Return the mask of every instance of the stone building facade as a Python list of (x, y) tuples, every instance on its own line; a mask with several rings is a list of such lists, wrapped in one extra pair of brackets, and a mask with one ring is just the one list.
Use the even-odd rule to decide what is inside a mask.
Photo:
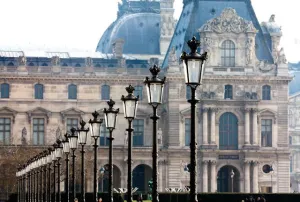
[[(201, 40), (201, 52), (207, 51), (209, 58), (206, 64), (203, 85), (197, 89), (197, 97), (201, 100), (197, 107), (198, 175), (198, 192), (205, 192), (269, 192), (290, 192), (290, 173), (288, 127), (288, 84), (291, 79), (289, 75), (284, 52), (278, 48), (282, 33), (273, 16), (266, 22), (259, 24), (255, 16), (251, 3), (247, 0), (225, 1), (185, 0), (182, 14), (174, 30), (173, 38), (162, 38), (171, 42), (165, 54), (163, 53), (165, 42), (156, 47), (152, 47), (154, 52), (150, 52), (141, 56), (129, 52), (134, 51), (126, 46), (126, 39), (117, 39), (112, 41), (111, 48), (105, 39), (119, 36), (117, 28), (109, 27), (98, 44), (97, 50), (101, 52), (88, 55), (77, 55), (69, 53), (42, 53), (43, 57), (30, 57), (22, 52), (1, 52), (1, 74), (0, 125), (4, 127), (2, 142), (9, 145), (20, 145), (25, 144), (38, 146), (51, 145), (54, 141), (82, 119), (87, 121), (94, 110), (100, 111), (107, 106), (106, 101), (110, 98), (116, 101), (116, 107), (120, 108), (117, 128), (114, 132), (114, 176), (115, 188), (126, 187), (127, 176), (126, 163), (127, 146), (125, 130), (128, 124), (123, 117), (122, 105), (120, 98), (122, 94), (126, 94), (125, 87), (132, 83), (141, 98), (138, 108), (137, 117), (133, 125), (135, 129), (133, 140), (133, 186), (138, 187), (140, 191), (147, 191), (147, 182), (151, 177), (151, 166), (152, 124), (150, 118), (152, 111), (147, 102), (143, 80), (149, 73), (147, 67), (155, 63), (160, 63), (163, 68), (162, 74), (167, 77), (163, 103), (159, 108), (158, 141), (160, 145), (159, 152), (159, 190), (164, 191), (168, 188), (184, 188), (189, 185), (189, 175), (186, 168), (189, 161), (190, 107), (187, 101), (191, 95), (184, 82), (183, 71), (179, 61), (180, 51), (187, 50), (185, 42), (194, 35)], [(157, 20), (156, 5), (153, 0), (154, 9), (139, 10), (138, 1), (132, 1), (135, 6), (130, 8), (129, 12), (120, 12), (119, 16), (124, 20), (113, 23), (122, 27), (131, 14), (147, 12), (147, 16), (153, 15)], [(98, 158), (99, 170), (108, 163), (108, 148), (105, 138), (107, 133), (103, 127)], [(91, 175), (92, 167), (87, 167), (87, 191), (92, 191)], [(107, 180), (104, 175), (99, 177), (99, 191), (105, 190)], [(162, 8), (172, 7), (173, 0), (164, 0), (165, 4)], [(130, 1), (124, 0), (123, 4), (128, 10)], [(162, 13), (170, 15), (171, 10)], [(159, 52), (154, 51), (158, 46)]]

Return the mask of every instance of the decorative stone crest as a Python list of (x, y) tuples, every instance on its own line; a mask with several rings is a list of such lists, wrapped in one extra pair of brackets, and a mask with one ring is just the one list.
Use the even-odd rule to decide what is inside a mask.
[(199, 31), (202, 32), (215, 32), (219, 33), (232, 32), (237, 34), (245, 32), (249, 32), (256, 33), (257, 31), (252, 22), (244, 19), (238, 16), (234, 8), (225, 8), (219, 17), (211, 19), (205, 24), (201, 27)]
[(256, 64), (256, 65), (260, 71), (266, 73), (266, 72), (270, 72), (270, 71), (274, 70), (275, 66), (274, 64), (269, 64), (262, 60), (263, 61), (258, 61)]
[(26, 57), (24, 56), (19, 56), (18, 60), (19, 66), (25, 66), (26, 64)]

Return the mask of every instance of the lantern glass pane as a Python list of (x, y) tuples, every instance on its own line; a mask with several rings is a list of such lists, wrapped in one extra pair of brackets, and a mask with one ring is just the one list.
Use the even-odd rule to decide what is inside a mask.
[(70, 151), (70, 146), (69, 141), (64, 142), (62, 143), (63, 147), (63, 152), (65, 153), (69, 153)]
[(58, 147), (58, 149), (57, 147), (55, 151), (56, 153), (56, 158), (61, 158), (62, 156), (62, 148)]
[(47, 157), (47, 163), (51, 163), (52, 160), (51, 155), (50, 153)]
[(106, 127), (109, 129), (113, 129), (115, 128), (116, 116), (118, 114), (114, 113), (107, 113), (105, 117)]
[(200, 83), (201, 68), (202, 68), (201, 64), (201, 60), (191, 59), (192, 60), (188, 60), (188, 70), (189, 76), (188, 74), (189, 83)]
[(125, 111), (124, 112), (125, 118), (135, 118), (136, 106), (136, 101), (134, 100), (126, 100), (126, 102), (124, 102), (124, 107)]
[(92, 138), (93, 137), (99, 137), (100, 135), (100, 123), (94, 123), (89, 125), (89, 130)]
[(149, 103), (161, 103), (162, 99), (162, 84), (160, 83), (154, 83), (150, 84), (151, 102)]
[(85, 131), (80, 131), (78, 135), (78, 143), (81, 144), (86, 144), (87, 138), (87, 132)]
[(52, 157), (52, 161), (56, 160), (55, 150), (51, 152)]
[(77, 148), (77, 144), (78, 138), (76, 137), (70, 136), (72, 137), (69, 137), (70, 148), (72, 149), (76, 149)]
[(189, 83), (188, 76), (188, 71), (186, 62), (188, 61), (184, 60), (183, 61), (183, 66), (185, 78), (185, 82), (188, 83)]

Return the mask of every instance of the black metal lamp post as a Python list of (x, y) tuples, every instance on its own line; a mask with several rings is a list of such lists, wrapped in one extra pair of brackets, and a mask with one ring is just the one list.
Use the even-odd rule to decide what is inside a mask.
[(153, 115), (151, 118), (153, 121), (153, 134), (152, 165), (153, 168), (152, 173), (153, 184), (152, 195), (152, 200), (153, 202), (157, 202), (159, 201), (158, 190), (158, 173), (157, 169), (158, 163), (158, 158), (157, 137), (157, 121), (159, 118), (159, 116), (157, 116), (157, 108), (162, 102), (163, 90), (166, 77), (162, 79), (158, 78), (158, 73), (160, 72), (160, 68), (156, 65), (154, 65), (154, 66), (150, 68), (150, 73), (151, 71), (152, 76), (151, 78), (147, 77), (146, 78), (144, 82), (147, 88), (148, 100), (148, 104), (152, 106), (153, 110)]
[(47, 202), (51, 202), (51, 172), (52, 156), (52, 148), (48, 148), (48, 154), (46, 158), (47, 158), (47, 163), (48, 167), (47, 171), (48, 169), (47, 175), (48, 173), (47, 178)]
[(136, 116), (136, 112), (138, 103), (139, 96), (135, 97), (133, 94), (134, 90), (135, 90), (133, 86), (129, 85), (129, 87), (126, 87), (126, 91), (129, 92), (127, 96), (122, 95), (121, 99), (123, 102), (124, 113), (124, 117), (128, 120), (128, 127), (126, 130), (128, 133), (128, 157), (127, 162), (128, 166), (127, 193), (127, 202), (132, 202), (132, 167), (131, 169), (132, 163), (132, 132), (134, 131), (132, 127), (132, 122)]
[(44, 149), (42, 162), (43, 166), (42, 165), (43, 173), (43, 197), (42, 201), (45, 202), (47, 201), (47, 158), (48, 152), (49, 151), (45, 150)]
[(119, 109), (115, 109), (112, 107), (116, 104), (115, 103), (111, 98), (107, 103), (109, 106), (109, 108), (108, 109), (104, 108), (105, 119), (106, 127), (109, 131), (110, 132), (110, 136), (108, 139), (110, 143), (109, 144), (109, 185), (108, 190), (109, 194), (110, 202), (113, 202), (113, 162), (112, 164), (113, 156), (113, 146), (112, 144), (114, 139), (112, 135), (112, 133), (116, 126), (117, 118), (117, 114), (119, 113)]
[(70, 146), (68, 138), (68, 134), (65, 134), (65, 138), (62, 142), (63, 147), (63, 151), (65, 155), (65, 162), (66, 166), (65, 169), (66, 167), (65, 176), (66, 174), (65, 182), (65, 186), (66, 200), (64, 201), (69, 202), (69, 160)]
[(86, 124), (82, 119), (80, 123), (80, 129), (79, 127), (76, 131), (78, 132), (78, 142), (81, 146), (81, 202), (85, 202), (85, 171), (84, 156), (85, 152), (84, 147), (86, 143), (87, 139), (87, 134), (89, 130), (88, 128), (86, 129), (84, 128)]
[(197, 53), (197, 49), (200, 45), (200, 42), (194, 37), (189, 41), (187, 43), (191, 51), (188, 55), (186, 52), (182, 52), (181, 58), (183, 65), (185, 76), (185, 84), (191, 88), (191, 99), (187, 101), (191, 104), (191, 136), (190, 151), (191, 149), (190, 156), (191, 163), (190, 180), (190, 202), (196, 202), (197, 200), (197, 170), (197, 146), (195, 130), (195, 117), (196, 103), (200, 102), (197, 100), (195, 95), (196, 89), (201, 84), (203, 76), (205, 59), (207, 59), (207, 54), (206, 52), (202, 54)]
[(103, 121), (103, 119), (98, 119), (99, 113), (96, 111), (92, 113), (93, 119), (92, 121), (90, 118), (89, 123), (89, 127), (91, 136), (94, 140), (94, 146), (93, 144), (94, 150), (94, 168), (93, 185), (93, 201), (97, 201), (97, 153), (98, 143), (98, 139), (100, 136), (100, 127)]
[(55, 149), (57, 145), (55, 142), (53, 145), (54, 149), (52, 151), (51, 156), (52, 154), (53, 169), (53, 187), (54, 193), (53, 191), (54, 195), (54, 202), (58, 201), (57, 200), (56, 193), (56, 167), (57, 167), (56, 163), (57, 161), (55, 153)]
[(41, 167), (42, 163), (42, 154), (40, 153), (38, 157), (37, 164), (37, 172), (38, 170), (37, 180), (38, 184), (37, 182), (37, 193), (38, 197), (37, 201), (41, 201), (42, 197), (41, 198), (42, 194), (42, 186), (41, 188), (42, 182), (42, 177), (43, 175)]
[(33, 197), (34, 195), (33, 200), (35, 202), (37, 202), (37, 197), (38, 199), (37, 194), (37, 157), (38, 156), (34, 157), (33, 168), (33, 192), (34, 194)]
[(68, 137), (70, 148), (72, 151), (72, 191), (73, 195), (71, 199), (73, 202), (76, 197), (76, 193), (75, 180), (76, 175), (75, 174), (75, 157), (75, 151), (77, 148), (78, 137), (76, 133), (76, 129), (75, 128), (71, 128), (71, 134), (68, 135)]
[(61, 166), (60, 160), (62, 157), (63, 153), (63, 149), (62, 142), (58, 139), (57, 139), (55, 147), (55, 155), (57, 162), (57, 190), (58, 194), (57, 199), (58, 202), (61, 202), (61, 198), (60, 183), (60, 164)]

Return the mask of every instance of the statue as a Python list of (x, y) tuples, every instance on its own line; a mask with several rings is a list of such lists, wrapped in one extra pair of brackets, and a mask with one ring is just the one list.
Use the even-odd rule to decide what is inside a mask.
[(175, 47), (173, 46), (170, 52), (169, 57), (169, 66), (177, 66), (178, 65), (178, 61), (176, 53)]
[(275, 15), (273, 13), (270, 17), (269, 22), (275, 22)]
[(60, 58), (57, 56), (53, 56), (51, 60), (52, 66), (58, 66), (60, 62)]
[(88, 57), (87, 57), (85, 61), (87, 67), (91, 67), (92, 65), (92, 58)]
[(246, 44), (246, 65), (247, 65), (251, 64), (252, 58), (253, 52), (252, 54), (253, 50), (252, 51), (253, 47), (253, 39), (249, 38), (248, 37)]
[(21, 144), (23, 145), (27, 145), (27, 139), (26, 141), (27, 137), (26, 139), (27, 133), (27, 131), (25, 127), (22, 129), (22, 130)]
[(287, 60), (284, 52), (284, 48), (281, 48), (278, 54), (278, 64), (286, 64), (287, 62)]
[(26, 57), (24, 56), (19, 56), (18, 61), (20, 66), (22, 66), (26, 65)]

